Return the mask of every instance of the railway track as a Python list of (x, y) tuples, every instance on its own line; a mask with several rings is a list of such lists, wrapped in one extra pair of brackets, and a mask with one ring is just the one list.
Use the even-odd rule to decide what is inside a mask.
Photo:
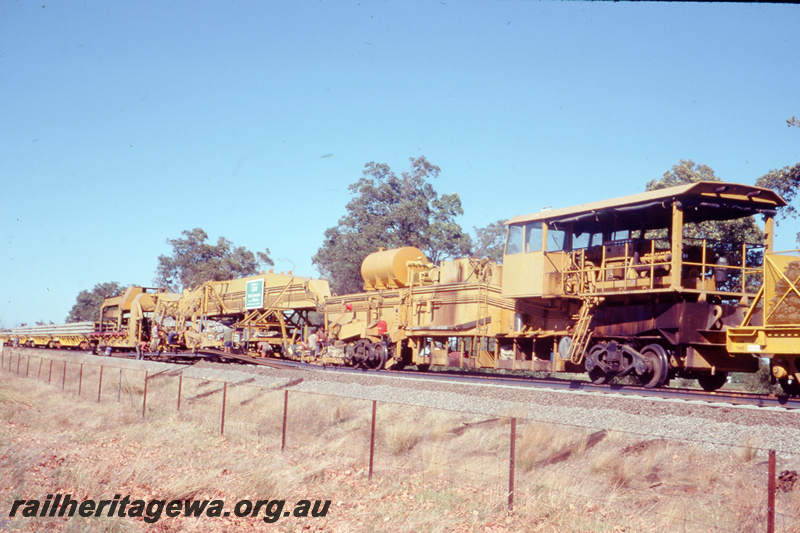
[(292, 365), (290, 361), (285, 361), (280, 359), (264, 358), (256, 358), (245, 355), (232, 353), (226, 353), (220, 350), (213, 350), (207, 349), (200, 352), (188, 352), (184, 353), (178, 352), (174, 353), (166, 352), (160, 354), (145, 353), (144, 356), (148, 359), (159, 361), (167, 361), (175, 363), (185, 363), (192, 364), (200, 360), (238, 364), (246, 364), (266, 367), (275, 369), (294, 368), (308, 368), (308, 365)]
[[(439, 380), (459, 383), (510, 386), (532, 388), (626, 396), (632, 398), (637, 396), (652, 399), (666, 399), (702, 402), (709, 404), (780, 408), (796, 410), (800, 408), (800, 398), (724, 390), (711, 392), (695, 389), (665, 387), (654, 389), (634, 385), (606, 384), (600, 385), (585, 381), (560, 379), (489, 375), (477, 373), (442, 371), (433, 372), (401, 371), (386, 371), (378, 371), (376, 375), (389, 376), (401, 376), (411, 379)], [(332, 366), (319, 367), (303, 363), (288, 362), (287, 366), (298, 368), (312, 368), (316, 370), (333, 372), (376, 373), (368, 370)]]
[[(262, 358), (256, 358), (240, 354), (229, 353), (219, 350), (206, 349), (198, 352), (188, 351), (180, 352), (145, 352), (143, 356), (145, 360), (169, 363), (190, 365), (202, 361), (253, 365), (276, 369), (293, 368), (308, 368), (308, 365), (278, 359)], [(113, 354), (113, 358), (136, 360), (136, 354), (131, 352)], [(82, 351), (79, 353), (91, 354), (91, 351)], [(24, 351), (29, 348), (17, 348)]]
[[(286, 369), (358, 374), (390, 378), (399, 378), (467, 384), (518, 387), (528, 389), (571, 391), (590, 394), (615, 395), (632, 399), (639, 397), (653, 400), (664, 399), (703, 403), (713, 406), (743, 406), (800, 410), (800, 398), (751, 393), (729, 390), (720, 390), (711, 392), (695, 389), (665, 387), (652, 389), (634, 385), (608, 384), (596, 384), (586, 381), (564, 379), (525, 377), (447, 370), (431, 372), (423, 372), (411, 370), (369, 370), (358, 368), (314, 364), (302, 362), (268, 358), (258, 358), (215, 350), (205, 350), (201, 352), (176, 352), (144, 353), (145, 360), (182, 364), (194, 364), (200, 361), (227, 363), (234, 365), (250, 365), (282, 370)], [(114, 358), (135, 360), (135, 353), (125, 354), (115, 354)], [(23, 347), (16, 349), (22, 351), (37, 350)]]

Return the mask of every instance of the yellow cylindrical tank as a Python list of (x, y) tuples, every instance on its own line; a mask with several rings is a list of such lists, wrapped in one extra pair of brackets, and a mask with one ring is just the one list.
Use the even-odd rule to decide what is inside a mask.
[(428, 262), (423, 252), (413, 246), (376, 252), (366, 257), (362, 264), (361, 274), (365, 284), (365, 289), (370, 290), (405, 287), (408, 283), (408, 273), (407, 262), (412, 261)]

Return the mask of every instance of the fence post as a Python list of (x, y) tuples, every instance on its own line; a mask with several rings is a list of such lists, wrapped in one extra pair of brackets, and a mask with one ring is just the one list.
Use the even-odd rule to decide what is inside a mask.
[(80, 364), (79, 379), (79, 385), (78, 396), (82, 395), (81, 394), (82, 386), (82, 379), (83, 363)]
[(182, 386), (182, 373), (179, 377), (178, 393), (177, 402), (177, 411), (180, 411), (181, 398)]
[(118, 391), (118, 396), (117, 400), (119, 404), (120, 401), (121, 393), (121, 386), (122, 372), (122, 368), (119, 368), (119, 372)]
[(224, 435), (225, 415), (226, 402), (227, 388), (227, 382), (224, 382), (223, 387), (222, 404), (221, 421), (220, 436)]
[(100, 403), (101, 398), (102, 382), (104, 366), (101, 365), (100, 372), (98, 390), (98, 395), (97, 402)]
[(18, 376), (20, 372), (21, 358), (21, 354), (18, 354), (18, 359), (17, 370), (16, 372)]
[(52, 370), (53, 364), (53, 360), (51, 359), (50, 361), (48, 379), (48, 385), (51, 384)]
[(284, 402), (283, 421), (282, 433), (281, 452), (283, 452), (285, 448), (286, 439), (287, 419), (288, 397), (289, 393), (288, 388), (285, 392)]
[(26, 379), (29, 375), (30, 358), (30, 354), (27, 355), (26, 372)]
[(371, 433), (370, 434), (370, 451), (369, 464), (368, 479), (371, 480), (373, 476), (374, 450), (375, 435), (376, 421), (376, 413), (377, 401), (373, 399), (372, 406)]
[(515, 452), (516, 430), (516, 418), (511, 418), (510, 445), (509, 477), (508, 502), (508, 510), (513, 511), (514, 496), (515, 488), (514, 484), (515, 470)]
[(775, 450), (769, 450), (768, 483), (767, 533), (774, 533), (775, 511), (775, 495), (776, 483), (775, 479), (776, 469), (776, 461)]
[(62, 392), (65, 388), (66, 368), (67, 364), (66, 359), (64, 362), (64, 366), (62, 380)]
[(41, 375), (41, 371), (43, 362), (43, 358), (40, 357), (40, 363), (37, 375), (37, 380), (39, 380)]
[(149, 374), (148, 370), (147, 372), (146, 370), (144, 384), (143, 399), (142, 418), (145, 418), (146, 407), (147, 391), (147, 386)]

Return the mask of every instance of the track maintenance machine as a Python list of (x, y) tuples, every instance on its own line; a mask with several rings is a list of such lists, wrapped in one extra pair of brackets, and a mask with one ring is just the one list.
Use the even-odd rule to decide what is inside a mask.
[(173, 301), (181, 295), (168, 292), (164, 289), (135, 286), (130, 286), (121, 295), (105, 298), (100, 311), (99, 320), (95, 324), (94, 330), (88, 334), (90, 349), (96, 350), (100, 348), (109, 347), (113, 349), (126, 351), (135, 349), (139, 341), (150, 341), (151, 326), (155, 318), (155, 311), (157, 307), (167, 301)]
[(163, 289), (132, 286), (119, 295), (104, 299), (97, 322), (88, 321), (14, 328), (8, 332), (0, 334), (0, 342), (31, 347), (62, 348), (73, 348), (83, 350), (94, 350), (107, 347), (117, 350), (133, 350), (140, 341), (149, 339), (151, 322), (154, 317), (154, 311), (158, 303), (171, 299), (177, 299), (180, 295), (169, 293)]
[(209, 281), (191, 290), (184, 290), (180, 298), (161, 301), (154, 312), (159, 324), (166, 324), (183, 334), (186, 349), (195, 351), (224, 348), (226, 329), (234, 351), (254, 354), (290, 356), (292, 346), (304, 336), (310, 323), (310, 313), (320, 311), (325, 300), (330, 294), (328, 281), (308, 278), (288, 274), (265, 271), (257, 275), (225, 281)]
[(763, 284), (740, 326), (727, 330), (727, 346), (730, 353), (744, 356), (769, 357), (771, 362), (771, 371), (786, 393), (795, 396), (800, 395), (800, 365), (798, 359), (800, 355), (800, 251), (791, 251), (766, 253), (764, 263), (764, 277)]
[[(660, 387), (676, 376), (696, 379), (709, 391), (721, 387), (730, 371), (755, 372), (758, 362), (756, 357), (738, 357), (727, 350), (726, 329), (741, 325), (747, 314), (753, 323), (760, 323), (760, 311), (747, 309), (757, 295), (763, 276), (763, 253), (771, 251), (775, 209), (786, 202), (769, 189), (720, 182), (702, 182), (513, 218), (507, 222), (507, 239), (502, 266), (486, 260), (460, 259), (431, 266), (417, 248), (381, 251), (366, 258), (362, 266), (365, 292), (329, 298), (325, 307), (328, 332), (340, 351), (332, 350), (333, 358), (378, 369), (384, 365), (442, 365), (556, 372), (585, 372), (598, 384), (618, 376), (635, 375), (645, 387)], [(757, 242), (723, 241), (711, 239), (701, 223), (718, 223), (755, 216), (764, 216), (764, 237)]]

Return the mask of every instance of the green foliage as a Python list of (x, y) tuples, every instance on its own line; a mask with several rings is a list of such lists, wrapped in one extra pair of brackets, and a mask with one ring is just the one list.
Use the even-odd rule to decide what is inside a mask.
[[(764, 241), (764, 234), (753, 216), (744, 218), (718, 221), (706, 221), (699, 223), (685, 223), (683, 230), (684, 242), (693, 246), (686, 250), (688, 254), (700, 254), (702, 239), (706, 239), (710, 256), (706, 256), (709, 262), (715, 262), (722, 257), (732, 266), (742, 266), (742, 243), (761, 245)], [(651, 180), (647, 185), (647, 191), (705, 181), (710, 182), (723, 182), (708, 165), (697, 164), (690, 160), (682, 160), (669, 171), (665, 172), (661, 180)], [(751, 268), (762, 263), (763, 248), (755, 247), (747, 251), (745, 260)], [(741, 284), (741, 276), (732, 273), (725, 282), (725, 290), (733, 290)], [(756, 291), (760, 282), (756, 277), (750, 276), (747, 280), (749, 290)], [(665, 238), (668, 230), (658, 230), (658, 237)], [(693, 262), (699, 261), (700, 257), (688, 257)]]
[[(798, 212), (797, 208), (793, 204), (797, 199), (797, 192), (800, 185), (800, 163), (793, 166), (787, 166), (778, 170), (772, 170), (757, 180), (755, 185), (762, 187), (773, 189), (786, 200), (788, 205), (779, 209), (779, 215), (783, 218), (797, 218)], [(800, 243), (800, 233), (798, 233), (796, 238), (799, 245)]]
[(673, 166), (669, 171), (665, 172), (660, 180), (652, 180), (647, 183), (646, 190), (650, 191), (705, 181), (720, 182), (722, 180), (716, 176), (714, 170), (703, 164), (697, 164), (690, 160), (685, 160), (681, 159), (679, 163)]
[[(753, 216), (741, 219), (726, 221), (708, 221), (697, 224), (684, 224), (684, 237), (692, 239), (704, 239), (733, 243), (744, 243), (758, 244), (763, 242), (764, 235)], [(691, 160), (681, 160), (669, 171), (665, 172), (661, 180), (652, 180), (647, 183), (646, 190), (650, 191), (705, 181), (718, 182), (724, 181), (717, 177), (712, 169), (706, 165), (695, 163)]]
[(380, 248), (389, 249), (408, 246), (417, 247), (425, 253), (428, 260), (435, 263), (448, 257), (468, 255), (471, 247), (471, 240), (454, 218), (464, 213), (457, 193), (439, 195), (428, 180), (437, 178), (442, 170), (422, 156), (416, 159), (410, 157), (411, 169), (398, 176), (388, 165), (371, 162), (365, 165), (362, 178), (348, 187), (353, 196), (346, 206), (346, 215), (339, 220), (338, 225), (325, 231), (323, 244), (312, 259), (322, 276), (330, 281), (333, 291), (340, 294), (360, 292), (363, 287), (360, 270), (363, 259)]
[(734, 374), (733, 379), (739, 382), (746, 391), (761, 394), (783, 394), (782, 388), (773, 380), (769, 361), (760, 358), (759, 363), (759, 368), (756, 373), (738, 374)]
[(183, 238), (166, 240), (173, 248), (172, 256), (158, 256), (158, 265), (154, 283), (161, 287), (165, 287), (172, 291), (177, 291), (179, 287), (188, 288), (195, 287), (207, 281), (221, 281), (256, 274), (262, 265), (273, 265), (268, 249), (255, 255), (244, 247), (234, 247), (232, 243), (223, 237), (219, 238), (216, 245), (206, 243), (208, 236), (201, 228), (182, 231)]
[[(797, 218), (798, 212), (797, 208), (792, 204), (797, 198), (797, 191), (800, 184), (800, 163), (791, 166), (787, 166), (777, 170), (771, 170), (756, 181), (756, 186), (773, 189), (786, 200), (788, 205), (779, 209), (779, 216), (784, 219), (789, 217), (793, 218)], [(786, 120), (788, 127), (796, 127), (800, 128), (800, 119), (794, 116)], [(800, 232), (796, 237), (797, 244), (800, 245)]]
[(778, 170), (772, 170), (757, 180), (756, 186), (773, 189), (785, 199), (789, 205), (781, 209), (783, 216), (797, 217), (797, 209), (791, 203), (797, 198), (797, 189), (800, 184), (800, 163), (793, 166), (787, 166)]
[(66, 319), (66, 322), (96, 321), (99, 317), (100, 309), (105, 298), (115, 296), (121, 293), (126, 288), (117, 282), (108, 282), (96, 284), (92, 290), (84, 290), (79, 293), (76, 298), (76, 302), (70, 311)]
[(475, 246), (471, 255), (478, 258), (487, 258), (498, 263), (502, 263), (506, 234), (505, 220), (499, 220), (481, 228), (473, 227), (476, 237), (475, 242)]

